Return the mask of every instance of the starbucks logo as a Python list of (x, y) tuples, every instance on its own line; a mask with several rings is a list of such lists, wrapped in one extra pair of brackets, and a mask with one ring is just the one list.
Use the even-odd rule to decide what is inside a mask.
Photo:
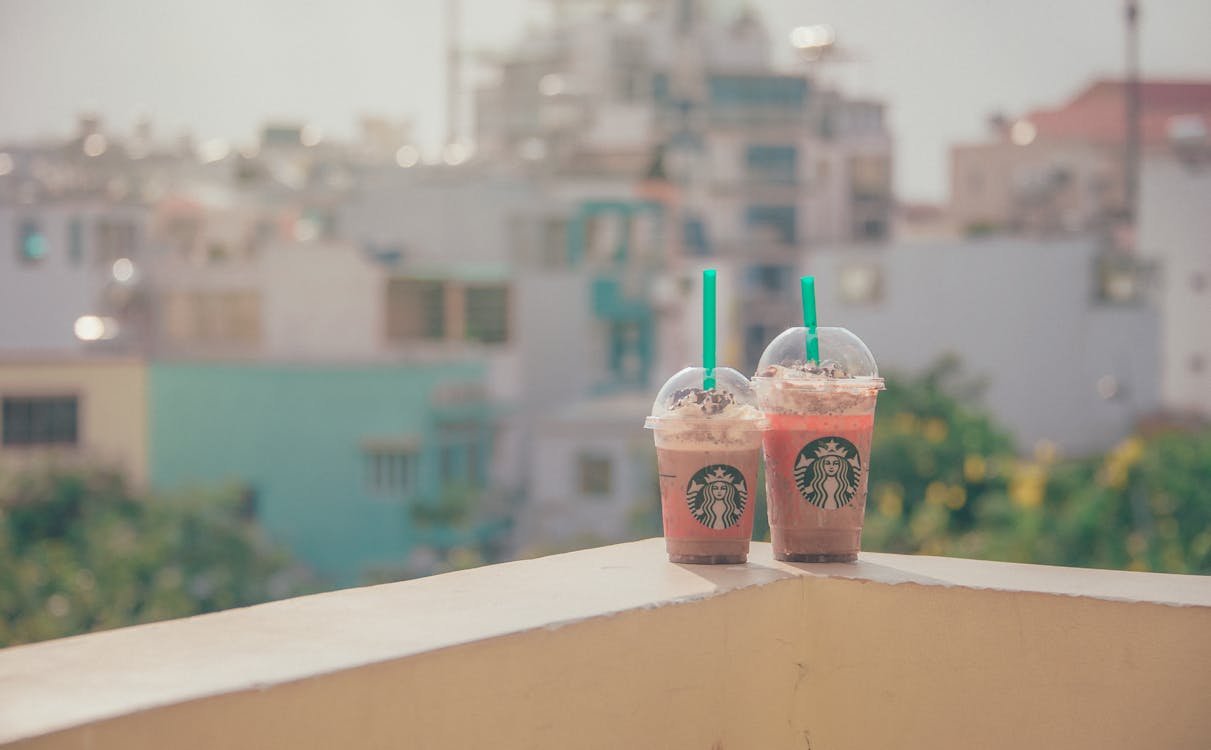
[(810, 442), (800, 451), (796, 462), (794, 475), (797, 486), (806, 501), (822, 509), (839, 509), (851, 503), (857, 491), (861, 469), (860, 457), (856, 448), (850, 441), (839, 437), (824, 437)]
[(739, 520), (746, 506), (747, 494), (746, 483), (740, 471), (730, 465), (718, 464), (704, 467), (694, 474), (687, 486), (686, 499), (689, 510), (695, 519), (705, 527), (713, 529), (724, 529), (734, 526)]

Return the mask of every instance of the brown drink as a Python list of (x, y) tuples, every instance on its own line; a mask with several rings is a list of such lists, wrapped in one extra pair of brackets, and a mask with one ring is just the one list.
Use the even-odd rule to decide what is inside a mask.
[(763, 418), (753, 405), (756, 397), (746, 379), (737, 371), (722, 367), (714, 370), (715, 388), (703, 390), (703, 368), (687, 368), (671, 378), (659, 394), (646, 426), (653, 429), (657, 455), (664, 529), (669, 560), (680, 563), (717, 564), (746, 562), (752, 532), (754, 495), (761, 454)]

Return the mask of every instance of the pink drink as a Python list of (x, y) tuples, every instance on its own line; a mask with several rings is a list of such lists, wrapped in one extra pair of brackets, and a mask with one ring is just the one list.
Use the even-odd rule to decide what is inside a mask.
[(767, 349), (754, 384), (769, 426), (765, 436), (767, 502), (775, 559), (798, 562), (848, 562), (857, 560), (866, 503), (871, 442), (877, 392), (884, 387), (869, 351), (854, 334), (840, 328), (818, 328), (820, 364), (804, 362), (807, 328), (791, 328), (774, 340)]

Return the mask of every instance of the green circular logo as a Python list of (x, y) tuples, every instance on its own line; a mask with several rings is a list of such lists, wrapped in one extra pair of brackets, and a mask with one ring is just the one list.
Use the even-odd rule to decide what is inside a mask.
[(696, 472), (688, 483), (686, 491), (686, 502), (693, 517), (703, 526), (713, 529), (727, 529), (738, 523), (746, 506), (747, 498), (747, 487), (743, 476), (739, 470), (729, 465), (717, 464), (704, 467)]
[(847, 506), (852, 502), (857, 491), (861, 474), (860, 456), (853, 443), (843, 438), (832, 436), (817, 439), (807, 444), (799, 453), (796, 461), (794, 474), (797, 487), (806, 501), (821, 509), (837, 509)]

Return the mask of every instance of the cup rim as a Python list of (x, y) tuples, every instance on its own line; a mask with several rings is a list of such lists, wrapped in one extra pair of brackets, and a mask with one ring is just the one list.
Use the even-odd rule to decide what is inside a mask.
[(834, 391), (880, 391), (886, 389), (884, 378), (875, 376), (855, 376), (851, 378), (838, 379), (824, 378), (776, 378), (757, 375), (752, 378), (754, 385), (765, 385), (777, 383), (783, 388), (802, 391), (815, 391), (819, 392)]
[(750, 431), (763, 431), (768, 428), (768, 419), (763, 413), (758, 416), (749, 416), (732, 418), (720, 417), (678, 417), (649, 415), (645, 418), (644, 429), (666, 429), (678, 425), (693, 427), (717, 426), (731, 429), (746, 428)]

